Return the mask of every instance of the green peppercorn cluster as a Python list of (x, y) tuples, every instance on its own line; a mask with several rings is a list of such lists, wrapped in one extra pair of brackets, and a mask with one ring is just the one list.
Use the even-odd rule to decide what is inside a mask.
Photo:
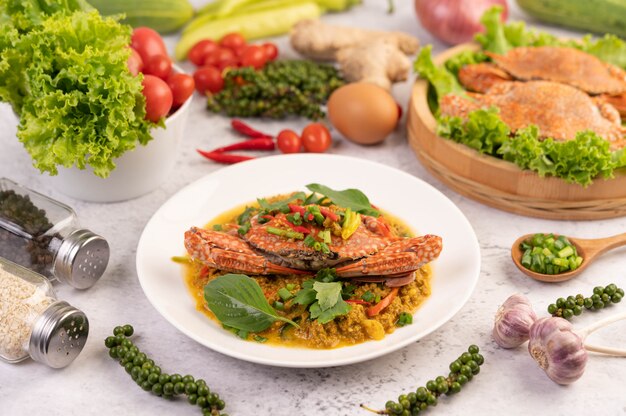
[(105, 339), (105, 345), (109, 350), (109, 355), (118, 361), (137, 384), (145, 391), (150, 391), (159, 397), (170, 398), (182, 394), (186, 395), (190, 404), (199, 406), (204, 416), (229, 416), (219, 412), (224, 409), (225, 404), (216, 393), (211, 392), (205, 381), (201, 379), (194, 379), (192, 375), (169, 374), (163, 373), (160, 367), (144, 353), (139, 350), (129, 338), (135, 332), (131, 325), (116, 326), (113, 332), (114, 336), (110, 336)]
[(321, 108), (333, 91), (345, 83), (333, 66), (309, 61), (295, 60), (282, 60), (268, 63), (264, 68), (257, 70), (251, 67), (247, 67), (229, 70), (225, 76), (224, 88), (218, 93), (210, 96), (208, 100), (208, 109), (213, 112), (223, 112), (232, 117), (265, 117), (278, 119), (293, 115), (303, 116), (313, 120), (322, 119), (325, 115)]
[(439, 395), (449, 395), (457, 393), (461, 391), (463, 385), (472, 380), (473, 376), (477, 375), (480, 371), (480, 367), (484, 362), (484, 358), (479, 352), (479, 347), (475, 345), (471, 345), (466, 352), (462, 354), (454, 361), (449, 366), (450, 372), (448, 377), (440, 376), (427, 382), (425, 387), (418, 387), (415, 392), (400, 395), (397, 402), (392, 401), (388, 401), (385, 406), (385, 410), (376, 413), (383, 414), (405, 416), (413, 416), (419, 414), (430, 406), (436, 406)]
[(624, 290), (618, 287), (614, 284), (610, 284), (605, 287), (600, 286), (594, 287), (593, 294), (589, 297), (584, 297), (581, 293), (574, 296), (569, 296), (566, 298), (558, 298), (555, 304), (550, 304), (547, 309), (552, 316), (569, 319), (573, 316), (577, 316), (583, 313), (583, 309), (594, 310), (602, 309), (612, 303), (617, 303), (621, 301), (624, 295)]

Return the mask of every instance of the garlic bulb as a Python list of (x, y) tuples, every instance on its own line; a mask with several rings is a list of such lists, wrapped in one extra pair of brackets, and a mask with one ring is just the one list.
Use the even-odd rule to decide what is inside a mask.
[(531, 356), (554, 382), (563, 385), (569, 384), (581, 377), (585, 369), (588, 354), (584, 346), (584, 339), (573, 331), (571, 323), (562, 318), (551, 317), (538, 319), (530, 328), (528, 348)]
[(523, 294), (514, 294), (508, 298), (496, 313), (493, 331), (493, 337), (497, 344), (504, 348), (515, 348), (522, 344), (528, 340), (530, 327), (536, 321), (537, 317), (528, 299)]

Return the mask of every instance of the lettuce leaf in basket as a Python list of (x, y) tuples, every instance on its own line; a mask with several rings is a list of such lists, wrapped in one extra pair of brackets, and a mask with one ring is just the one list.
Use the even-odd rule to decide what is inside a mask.
[(514, 163), (523, 169), (528, 169), (536, 172), (541, 176), (553, 176), (561, 178), (570, 183), (577, 183), (583, 186), (588, 186), (598, 177), (611, 178), (615, 168), (626, 164), (626, 156), (623, 151), (611, 152), (607, 141), (593, 132), (587, 131), (578, 133), (574, 139), (566, 141), (556, 141), (550, 138), (541, 141), (538, 128), (534, 126), (519, 130), (512, 135), (509, 128), (500, 118), (496, 109), (485, 110), (481, 109), (469, 113), (467, 121), (457, 117), (440, 117), (437, 134), (473, 148), (482, 153), (501, 158)]
[(113, 160), (140, 143), (145, 145), (150, 139), (151, 123), (145, 120), (145, 103), (142, 93), (141, 77), (133, 77), (125, 66), (130, 53), (129, 47), (131, 29), (109, 18), (103, 18), (95, 11), (85, 11), (91, 9), (82, 0), (31, 0), (23, 1), (9, 0), (0, 7), (0, 101), (9, 102), (20, 119), (17, 136), (32, 157), (34, 166), (43, 171), (56, 175), (58, 166), (85, 168), (87, 164), (92, 166), (96, 175), (106, 177), (115, 167)]

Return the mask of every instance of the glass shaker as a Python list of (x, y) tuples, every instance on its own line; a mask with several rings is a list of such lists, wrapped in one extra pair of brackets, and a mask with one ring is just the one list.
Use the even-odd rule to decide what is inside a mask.
[(0, 258), (0, 360), (11, 363), (19, 362), (29, 357), (53, 368), (59, 368), (67, 366), (80, 354), (87, 340), (89, 329), (88, 319), (83, 312), (64, 301), (57, 300), (51, 284), (45, 277), (18, 265)]
[(80, 228), (75, 212), (68, 206), (24, 187), (5, 178), (0, 178), (0, 256), (52, 279), (56, 279), (80, 289), (91, 287), (103, 274), (109, 259), (109, 245), (105, 239), (87, 229)]

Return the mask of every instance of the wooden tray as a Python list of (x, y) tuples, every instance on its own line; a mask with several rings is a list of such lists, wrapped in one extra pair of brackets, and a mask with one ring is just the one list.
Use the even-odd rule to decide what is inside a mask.
[[(418, 79), (413, 88), (408, 114), (408, 132), (409, 142), (420, 161), (433, 175), (458, 193), (493, 207), (518, 214), (548, 219), (563, 220), (588, 220), (612, 218), (626, 215), (626, 169), (615, 170), (615, 178), (610, 180), (596, 179), (593, 184), (585, 188), (576, 184), (570, 184), (559, 178), (549, 177), (542, 178), (532, 171), (522, 170), (512, 163), (490, 156), (481, 154), (475, 150), (436, 135), (436, 121), (427, 104), (427, 91), (428, 85), (426, 81)], [(450, 49), (434, 58), (435, 63), (441, 65), (450, 57), (464, 50), (478, 50), (478, 44), (464, 44)]]

